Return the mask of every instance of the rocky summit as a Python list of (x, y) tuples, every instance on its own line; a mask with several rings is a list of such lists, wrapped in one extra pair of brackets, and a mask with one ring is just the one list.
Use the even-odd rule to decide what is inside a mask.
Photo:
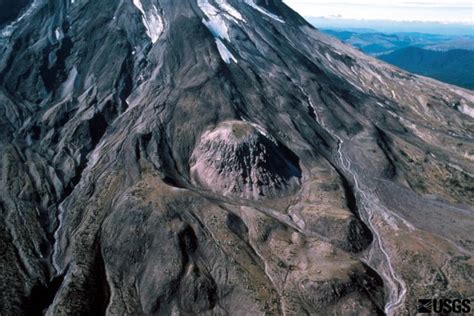
[(279, 0), (37, 0), (8, 2), (0, 17), (0, 315), (414, 315), (420, 298), (472, 298), (474, 294), (474, 208), (474, 92), (398, 70), (319, 32)]

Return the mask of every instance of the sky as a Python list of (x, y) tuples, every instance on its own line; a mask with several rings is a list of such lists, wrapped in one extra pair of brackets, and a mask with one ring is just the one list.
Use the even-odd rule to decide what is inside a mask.
[(333, 1), (325, 0), (284, 0), (284, 2), (304, 16), (366, 20), (418, 21), (425, 22), (455, 23), (474, 24), (474, 0), (396, 0), (392, 1), (384, 0), (337, 0)]

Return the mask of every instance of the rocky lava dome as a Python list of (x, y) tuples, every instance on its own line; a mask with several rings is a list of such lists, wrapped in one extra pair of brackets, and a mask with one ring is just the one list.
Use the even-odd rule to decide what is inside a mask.
[(211, 131), (206, 131), (201, 137), (198, 145), (193, 152), (190, 162), (190, 171), (192, 179), (197, 183), (210, 190), (225, 195), (234, 195), (249, 198), (275, 197), (293, 192), (298, 188), (301, 176), (298, 162), (290, 152), (250, 124), (242, 121), (225, 121)]

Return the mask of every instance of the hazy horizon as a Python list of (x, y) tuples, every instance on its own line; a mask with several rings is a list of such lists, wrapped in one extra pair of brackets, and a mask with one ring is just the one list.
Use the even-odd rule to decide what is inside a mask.
[(317, 28), (328, 29), (353, 30), (359, 32), (365, 32), (400, 33), (413, 33), (411, 32), (430, 34), (466, 36), (474, 37), (474, 26), (458, 23), (422, 22), (415, 22), (417, 21), (408, 22), (384, 20), (363, 20), (351, 19), (335, 18), (317, 17), (305, 16), (306, 19)]
[(333, 2), (329, 2), (326, 0), (284, 0), (285, 3), (306, 17), (359, 20), (382, 20), (402, 22), (402, 21), (431, 22), (457, 24), (474, 25), (474, 12), (473, 3), (468, 0), (460, 0), (456, 1), (444, 0), (422, 0), (410, 1), (364, 0), (360, 1), (352, 0), (348, 0)]

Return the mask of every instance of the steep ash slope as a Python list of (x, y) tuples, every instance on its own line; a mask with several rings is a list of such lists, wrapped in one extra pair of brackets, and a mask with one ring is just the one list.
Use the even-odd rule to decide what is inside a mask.
[(18, 17), (18, 16), (22, 11), (31, 1), (27, 0), (5, 0), (0, 3), (0, 26), (2, 26)]
[(0, 40), (0, 208), (3, 220), (0, 225), (2, 316), (43, 312), (49, 315), (105, 313), (110, 314), (228, 314), (335, 315), (412, 314), (418, 297), (468, 297), (473, 295), (473, 222), (474, 96), (471, 92), (409, 74), (367, 56), (315, 30), (280, 1), (194, 0), (47, 1), (37, 0), (22, 18), (5, 27)]

